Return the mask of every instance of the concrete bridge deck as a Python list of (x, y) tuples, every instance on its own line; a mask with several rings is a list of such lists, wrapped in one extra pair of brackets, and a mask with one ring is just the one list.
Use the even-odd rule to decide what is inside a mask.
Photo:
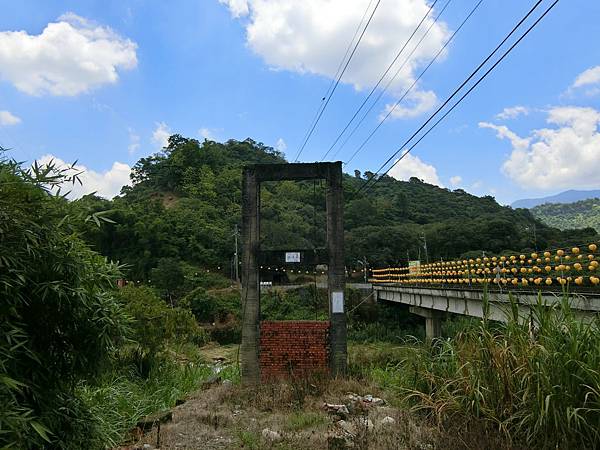
[[(505, 322), (511, 314), (511, 295), (517, 304), (519, 318), (528, 319), (531, 315), (533, 306), (537, 305), (541, 298), (542, 303), (548, 306), (555, 305), (561, 301), (563, 293), (559, 291), (511, 290), (491, 290), (486, 293), (482, 290), (438, 287), (401, 286), (390, 284), (374, 284), (375, 296), (376, 301), (388, 301), (408, 305), (411, 312), (426, 317), (426, 334), (429, 339), (441, 335), (441, 319), (445, 313), (450, 313), (482, 318), (485, 314), (485, 307), (484, 296), (487, 295), (488, 305), (487, 317), (492, 320)], [(575, 315), (585, 321), (590, 321), (600, 314), (600, 294), (588, 292), (570, 292), (569, 297), (569, 303)]]

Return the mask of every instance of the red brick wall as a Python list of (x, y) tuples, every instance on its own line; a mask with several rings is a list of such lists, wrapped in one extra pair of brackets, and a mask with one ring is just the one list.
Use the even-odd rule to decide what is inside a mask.
[(328, 362), (329, 352), (329, 321), (263, 321), (260, 325), (260, 350), (259, 357), (262, 379), (265, 380), (274, 378), (304, 376), (317, 372), (329, 372)]

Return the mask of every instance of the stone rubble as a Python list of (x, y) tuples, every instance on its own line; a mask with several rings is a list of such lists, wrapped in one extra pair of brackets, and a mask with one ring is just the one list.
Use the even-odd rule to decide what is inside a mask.
[(264, 439), (268, 440), (272, 442), (276, 442), (280, 441), (282, 437), (281, 436), (278, 432), (271, 430), (268, 428), (264, 428), (261, 433)]
[(396, 421), (395, 419), (389, 416), (385, 416), (380, 422), (380, 425), (385, 426), (391, 425), (395, 423)]

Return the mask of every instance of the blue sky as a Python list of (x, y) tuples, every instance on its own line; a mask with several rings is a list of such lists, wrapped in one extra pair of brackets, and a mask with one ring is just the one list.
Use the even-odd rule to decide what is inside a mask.
[[(83, 191), (96, 190), (110, 197), (127, 179), (129, 169), (139, 158), (158, 151), (169, 131), (190, 137), (220, 140), (250, 138), (281, 149), (293, 159), (369, 0), (214, 0), (169, 2), (157, 1), (0, 1), (0, 145), (12, 148), (11, 156), (26, 161), (52, 157), (68, 162), (76, 160), (88, 170)], [(479, 195), (493, 194), (501, 203), (573, 188), (600, 188), (600, 55), (597, 44), (600, 40), (600, 2), (562, 0), (502, 64), (443, 122), (389, 173), (401, 179), (414, 175), (452, 189), (459, 187)], [(535, 2), (514, 0), (485, 0), (402, 104), (345, 170), (375, 170), (412, 133), (515, 24)], [(340, 84), (300, 159), (318, 162), (434, 0), (383, 0)], [(434, 25), (432, 21), (448, 0), (439, 0), (416, 37), (431, 25), (430, 32), (348, 144), (338, 152), (337, 158), (345, 161), (377, 123), (387, 106), (395, 102), (462, 21), (476, 1), (452, 0)], [(407, 47), (406, 53), (418, 42), (415, 38)], [(539, 11), (551, 3), (544, 0)]]

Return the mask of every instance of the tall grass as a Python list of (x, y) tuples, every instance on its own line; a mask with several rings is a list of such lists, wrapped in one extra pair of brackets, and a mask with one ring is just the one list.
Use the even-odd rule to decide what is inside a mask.
[(123, 442), (128, 432), (135, 427), (136, 423), (143, 417), (172, 407), (178, 399), (182, 399), (189, 393), (198, 388), (200, 383), (208, 377), (212, 371), (209, 366), (190, 363), (183, 365), (169, 360), (165, 360), (152, 367), (149, 376), (145, 378), (140, 377), (132, 367), (131, 373), (116, 375), (106, 378), (99, 386), (90, 386), (82, 383), (78, 388), (79, 395), (88, 406), (94, 421), (95, 433), (92, 433), (94, 441), (89, 443), (87, 448), (94, 449), (112, 448)]
[(454, 418), (464, 419), (464, 423), (475, 423), (500, 432), (509, 443), (525, 444), (531, 448), (597, 448), (600, 444), (600, 333), (598, 320), (586, 323), (577, 319), (569, 306), (569, 300), (566, 294), (557, 305), (550, 307), (539, 302), (532, 309), (531, 317), (524, 319), (519, 317), (516, 303), (513, 299), (509, 319), (504, 325), (483, 320), (478, 326), (470, 326), (450, 340), (437, 340), (428, 345), (413, 348), (412, 353), (396, 369), (397, 385), (417, 409), (425, 411), (445, 423)]

